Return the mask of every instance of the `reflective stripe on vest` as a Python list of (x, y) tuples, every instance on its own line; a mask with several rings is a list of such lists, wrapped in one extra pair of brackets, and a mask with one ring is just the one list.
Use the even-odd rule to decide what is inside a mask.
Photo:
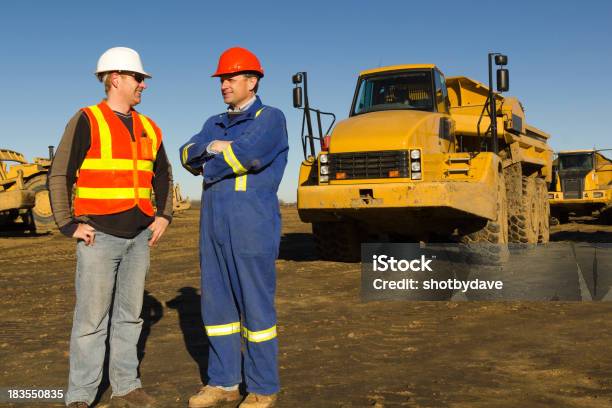
[(94, 105), (89, 107), (95, 118), (98, 125), (99, 132), (100, 146), (100, 159), (112, 159), (112, 139), (108, 123), (107, 123), (101, 110), (97, 105)]
[(151, 188), (138, 188), (138, 195), (136, 195), (136, 189), (132, 188), (98, 188), (76, 187), (75, 193), (79, 198), (94, 199), (134, 199), (137, 197), (143, 199), (145, 198), (150, 199), (151, 195)]
[[(85, 159), (80, 169), (95, 170), (106, 170), (110, 169), (117, 170), (133, 170), (134, 164), (133, 159)], [(153, 171), (154, 165), (153, 161), (143, 160), (137, 160), (137, 169), (143, 171)]]

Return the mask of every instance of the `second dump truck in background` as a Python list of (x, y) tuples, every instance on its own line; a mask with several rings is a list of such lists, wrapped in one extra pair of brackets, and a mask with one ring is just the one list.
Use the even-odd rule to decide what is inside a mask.
[(590, 215), (597, 210), (600, 219), (607, 223), (612, 223), (612, 161), (602, 153), (607, 150), (576, 150), (559, 152), (555, 164), (555, 170), (556, 176), (550, 190), (549, 195), (552, 216), (562, 223), (568, 222), (570, 213), (577, 216)]
[[(321, 152), (314, 151), (310, 111), (317, 113), (319, 128), (323, 112), (308, 107), (306, 73), (295, 74), (294, 106), (303, 107), (301, 82), (303, 81), (305, 121), (309, 126), (303, 141), (305, 159), (301, 165), (298, 188), (298, 211), (302, 220), (311, 223), (320, 255), (325, 259), (358, 260), (360, 244), (373, 234), (413, 240), (503, 244), (510, 242), (532, 243), (547, 242), (549, 238), (549, 208), (546, 184), (552, 180), (552, 151), (547, 142), (550, 135), (526, 123), (524, 109), (517, 99), (494, 93), (485, 85), (467, 77), (446, 78), (434, 64), (381, 67), (360, 72), (348, 119), (339, 122), (329, 136), (321, 135)], [(507, 71), (498, 76), (498, 89), (507, 90)], [(495, 60), (499, 64), (506, 64), (505, 59)]]

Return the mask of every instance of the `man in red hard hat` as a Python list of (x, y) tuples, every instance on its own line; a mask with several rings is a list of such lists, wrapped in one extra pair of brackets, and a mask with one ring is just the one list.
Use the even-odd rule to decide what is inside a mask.
[[(280, 211), (276, 194), (287, 162), (288, 144), (285, 118), (280, 110), (263, 104), (256, 94), (264, 73), (257, 56), (243, 48), (236, 47), (226, 50), (220, 57), (218, 67), (213, 77), (220, 77), (222, 98), (228, 107), (226, 112), (213, 116), (206, 121), (201, 131), (180, 148), (182, 165), (194, 175), (202, 175), (204, 180), (201, 209), (200, 242), (200, 255), (203, 321), (209, 341), (208, 384), (188, 401), (191, 408), (213, 407), (222, 402), (236, 402), (241, 398), (237, 387), (243, 380), (241, 369), (243, 364), (247, 396), (239, 406), (245, 408), (264, 408), (274, 406), (279, 387), (277, 356), (278, 347), (274, 299), (276, 283), (275, 266), (280, 240)], [(244, 359), (241, 355), (241, 334), (244, 342)]]

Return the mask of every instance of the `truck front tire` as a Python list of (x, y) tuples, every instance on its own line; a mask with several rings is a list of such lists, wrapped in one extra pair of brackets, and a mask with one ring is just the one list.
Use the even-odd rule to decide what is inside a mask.
[(317, 251), (320, 258), (324, 260), (346, 262), (359, 262), (361, 258), (361, 235), (360, 230), (356, 224), (352, 222), (317, 222), (312, 224), (312, 229)]

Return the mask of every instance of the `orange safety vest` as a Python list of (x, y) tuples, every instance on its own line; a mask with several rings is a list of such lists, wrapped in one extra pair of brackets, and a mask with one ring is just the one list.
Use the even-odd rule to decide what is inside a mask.
[(75, 216), (86, 215), (104, 215), (118, 213), (137, 206), (146, 214), (150, 216), (154, 214), (151, 198), (154, 162), (162, 141), (161, 131), (152, 120), (132, 109), (133, 131), (135, 141), (132, 141), (129, 130), (104, 101), (99, 104), (90, 106), (82, 109), (89, 119), (91, 140), (90, 147), (80, 168), (75, 191), (74, 208)]

